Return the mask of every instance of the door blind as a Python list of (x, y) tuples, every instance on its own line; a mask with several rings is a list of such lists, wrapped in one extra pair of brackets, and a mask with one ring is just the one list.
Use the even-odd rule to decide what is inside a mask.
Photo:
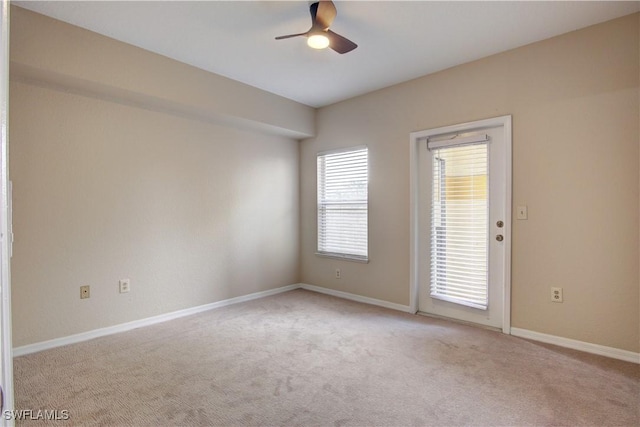
[(429, 141), (432, 156), (433, 182), (431, 210), (431, 282), (430, 291), (431, 297), (486, 310), (488, 305), (488, 163), (487, 142), (462, 145), (451, 145), (433, 144), (433, 149)]
[(368, 149), (364, 147), (345, 151), (319, 154), (317, 158), (318, 184), (317, 192), (318, 198), (318, 254), (337, 256), (366, 261), (368, 256)]

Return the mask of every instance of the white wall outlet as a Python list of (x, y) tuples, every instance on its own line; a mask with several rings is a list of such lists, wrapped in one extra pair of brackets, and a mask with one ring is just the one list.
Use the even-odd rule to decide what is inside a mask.
[(121, 279), (119, 282), (119, 293), (128, 293), (130, 290), (130, 279), (126, 278), (128, 279)]
[(335, 278), (337, 279), (341, 279), (341, 271), (340, 269), (336, 269), (335, 272)]
[(561, 303), (563, 302), (563, 289), (560, 287), (551, 287), (551, 300), (552, 302)]
[(90, 298), (90, 285), (80, 286), (80, 298), (82, 299), (86, 299)]
[(527, 220), (528, 218), (528, 207), (525, 205), (519, 205), (521, 206), (517, 206), (517, 219), (520, 220)]

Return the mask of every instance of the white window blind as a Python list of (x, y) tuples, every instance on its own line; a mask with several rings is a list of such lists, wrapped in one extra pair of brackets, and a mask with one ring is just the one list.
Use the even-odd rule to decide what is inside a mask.
[(318, 254), (366, 261), (368, 257), (368, 150), (365, 146), (352, 149), (319, 154), (317, 160)]
[(488, 171), (487, 142), (460, 145), (432, 143), (429, 141), (433, 165), (433, 184), (431, 217), (431, 281), (430, 292), (432, 297), (480, 309), (487, 309), (488, 301)]

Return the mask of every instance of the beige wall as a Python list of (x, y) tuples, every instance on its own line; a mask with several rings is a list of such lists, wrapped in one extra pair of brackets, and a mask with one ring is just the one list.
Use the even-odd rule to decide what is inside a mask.
[(231, 126), (254, 129), (264, 132), (298, 138), (314, 136), (315, 110), (310, 107), (227, 78), (204, 71), (199, 69), (112, 39), (12, 5), (11, 12), (10, 56), (12, 78), (18, 76), (22, 79), (44, 81), (105, 98), (183, 114)]
[[(131, 321), (299, 282), (299, 143), (288, 135), (309, 131), (313, 126), (313, 110), (264, 92), (231, 85), (209, 105), (191, 103), (176, 92), (151, 85), (144, 86), (145, 93), (122, 89), (132, 80), (139, 80), (143, 72), (154, 80), (153, 68), (161, 62), (158, 72), (169, 86), (175, 85), (189, 91), (208, 90), (206, 74), (192, 81), (182, 79), (183, 65), (111, 40), (13, 7), (12, 26), (10, 106), (10, 174), (12, 181), (15, 243), (12, 267), (13, 346), (20, 346)], [(74, 35), (88, 56), (82, 69), (95, 67), (91, 57), (92, 47), (120, 62), (121, 70), (79, 78), (72, 67), (61, 73), (70, 53), (59, 58), (49, 53), (43, 61), (40, 46), (59, 36)], [(245, 111), (223, 113), (239, 120), (219, 120), (225, 97), (241, 96), (251, 106)], [(288, 110), (310, 111), (309, 121), (289, 126)], [(118, 294), (118, 279), (131, 278), (131, 293)], [(267, 115), (253, 110), (253, 101), (272, 105)], [(91, 285), (91, 299), (79, 300), (79, 286)], [(109, 86), (99, 79), (109, 75)]]
[[(528, 204), (529, 220), (513, 221), (512, 248), (512, 326), (636, 352), (640, 350), (639, 236), (639, 18), (636, 14), (503, 53), (320, 109), (317, 116), (317, 137), (303, 141), (301, 148), (301, 265), (303, 282), (401, 304), (409, 305), (409, 133), (415, 131), (509, 114), (513, 115), (513, 205)], [(365, 144), (369, 146), (370, 168), (369, 265), (315, 257), (316, 244), (315, 157), (318, 151)], [(550, 302), (550, 286), (564, 287), (564, 304)], [(343, 278), (334, 280), (334, 269), (340, 267)]]

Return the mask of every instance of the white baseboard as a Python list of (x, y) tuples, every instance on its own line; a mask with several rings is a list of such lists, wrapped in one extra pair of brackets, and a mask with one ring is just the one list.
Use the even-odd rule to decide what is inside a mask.
[(511, 327), (511, 335), (532, 340), (577, 350), (621, 360), (640, 364), (640, 353), (605, 346), (566, 338), (537, 332), (529, 330)]
[(118, 333), (175, 319), (230, 305), (261, 298), (301, 288), (346, 299), (410, 313), (410, 307), (385, 301), (306, 284), (298, 283), (269, 290), (232, 298), (212, 303), (176, 311), (156, 316), (72, 335), (27, 345), (13, 348), (13, 358), (58, 347), (90, 340), (96, 338)]
[(90, 331), (23, 346), (13, 348), (13, 357), (16, 357), (62, 346), (77, 343), (88, 340), (151, 325), (186, 316), (222, 307), (265, 297), (300, 288), (301, 284), (294, 284), (265, 291), (258, 292), (247, 295), (232, 298), (212, 303), (176, 311), (160, 315)]
[(378, 306), (400, 311), (410, 313), (411, 311), (409, 306), (399, 304), (386, 301), (358, 295), (317, 286), (302, 283), (298, 286), (303, 289), (325, 294), (341, 298)]
[[(387, 308), (403, 312), (412, 313), (409, 306), (335, 290), (318, 286), (303, 283), (299, 283), (250, 294), (160, 315), (64, 337), (13, 348), (13, 357), (16, 357), (62, 346), (81, 342), (105, 336), (167, 321), (222, 307), (269, 296), (293, 290), (300, 288), (349, 300)], [(518, 337), (560, 346), (630, 362), (640, 364), (640, 353), (590, 343), (513, 327), (511, 327), (511, 335)]]

